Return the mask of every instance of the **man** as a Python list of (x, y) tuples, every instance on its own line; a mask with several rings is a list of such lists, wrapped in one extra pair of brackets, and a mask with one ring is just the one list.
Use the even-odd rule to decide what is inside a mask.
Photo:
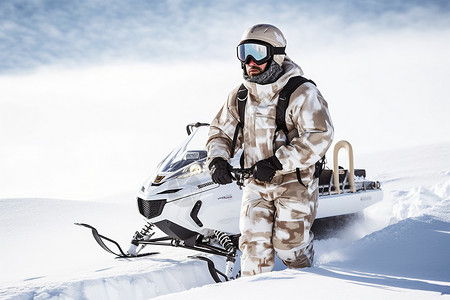
[[(276, 111), (279, 94), (290, 78), (303, 75), (302, 69), (285, 54), (286, 41), (281, 31), (273, 25), (261, 24), (250, 27), (246, 30), (237, 49), (243, 71), (244, 85), (248, 92), (245, 108), (244, 128), (238, 132), (235, 149), (243, 148), (244, 168), (253, 168), (253, 177), (246, 180), (243, 192), (240, 225), (241, 275), (248, 276), (273, 270), (275, 253), (289, 268), (301, 268), (311, 266), (313, 261), (313, 235), (310, 230), (316, 214), (318, 199), (318, 179), (314, 177), (315, 165), (324, 155), (331, 143), (333, 136), (333, 127), (326, 102), (314, 84), (310, 82), (303, 83), (292, 92), (285, 116), (287, 131), (276, 130)], [(231, 149), (235, 132), (239, 119), (237, 96), (239, 88), (235, 88), (229, 95), (227, 101), (212, 122), (207, 143), (208, 163), (213, 181), (219, 184), (227, 184), (233, 182), (228, 161), (234, 154)]]

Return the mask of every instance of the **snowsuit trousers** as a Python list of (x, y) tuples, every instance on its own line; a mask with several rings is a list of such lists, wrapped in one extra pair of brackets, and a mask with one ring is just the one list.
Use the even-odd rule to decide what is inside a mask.
[[(264, 188), (259, 189), (251, 185), (244, 187), (240, 220), (240, 228), (241, 234), (239, 245), (242, 252), (241, 261), (241, 270), (242, 276), (249, 276), (272, 271), (275, 260), (275, 252), (288, 268), (302, 268), (312, 266), (314, 254), (313, 245), (313, 234), (310, 230), (316, 215), (318, 200), (318, 192), (317, 188), (309, 190), (297, 181), (296, 173), (278, 176), (271, 182), (279, 181), (275, 183), (265, 184)], [(311, 183), (317, 187), (316, 182)]]

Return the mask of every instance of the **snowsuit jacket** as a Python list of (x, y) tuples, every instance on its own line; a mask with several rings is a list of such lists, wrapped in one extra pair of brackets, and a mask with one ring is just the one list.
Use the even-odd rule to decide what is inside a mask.
[[(243, 81), (249, 92), (245, 110), (244, 129), (240, 131), (236, 145), (236, 152), (243, 147), (245, 158), (244, 165), (247, 169), (260, 160), (265, 159), (273, 155), (277, 157), (283, 166), (283, 170), (277, 171), (277, 175), (284, 175), (294, 172), (299, 168), (302, 181), (306, 186), (314, 181), (315, 164), (325, 153), (332, 142), (334, 130), (328, 109), (328, 105), (315, 85), (308, 82), (301, 85), (291, 94), (290, 102), (285, 115), (285, 119), (288, 130), (288, 137), (281, 129), (276, 133), (276, 109), (279, 93), (291, 77), (303, 75), (302, 69), (286, 56), (282, 65), (283, 75), (274, 83), (264, 85)], [(230, 92), (227, 100), (211, 124), (207, 142), (208, 164), (214, 157), (221, 157), (229, 161), (233, 137), (239, 118), (236, 96), (238, 91), (238, 87)]]

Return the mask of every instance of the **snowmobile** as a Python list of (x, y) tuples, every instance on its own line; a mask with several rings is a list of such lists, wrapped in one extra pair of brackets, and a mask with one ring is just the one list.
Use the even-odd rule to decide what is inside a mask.
[[(134, 234), (129, 249), (125, 252), (116, 241), (102, 235), (92, 226), (82, 223), (77, 224), (91, 229), (96, 242), (106, 251), (120, 257), (139, 257), (154, 254), (155, 252), (140, 253), (147, 245), (154, 245), (180, 247), (226, 257), (226, 270), (222, 272), (216, 269), (212, 260), (204, 256), (195, 255), (190, 257), (206, 261), (211, 275), (216, 282), (222, 282), (219, 275), (226, 281), (236, 278), (232, 268), (238, 255), (239, 221), (242, 191), (242, 187), (251, 175), (251, 170), (239, 168), (240, 152), (231, 161), (232, 171), (236, 184), (218, 185), (212, 181), (206, 164), (207, 152), (205, 148), (209, 125), (205, 123), (187, 124), (188, 137), (181, 145), (173, 150), (158, 166), (154, 174), (148, 178), (137, 193), (137, 206), (140, 214), (145, 217), (146, 225)], [(340, 141), (335, 145), (333, 170), (324, 168), (319, 178), (319, 204), (316, 219), (352, 214), (359, 212), (377, 202), (382, 200), (383, 195), (379, 182), (366, 180), (366, 171), (362, 169), (354, 169), (352, 147), (347, 141)], [(338, 151), (344, 147), (349, 155), (349, 170), (338, 167)], [(165, 236), (153, 237), (156, 233), (154, 226), (163, 232)], [(118, 251), (111, 250), (111, 245), (115, 245)]]

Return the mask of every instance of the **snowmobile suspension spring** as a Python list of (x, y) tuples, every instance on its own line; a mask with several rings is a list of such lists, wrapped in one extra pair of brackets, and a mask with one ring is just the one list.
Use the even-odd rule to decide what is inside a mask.
[(147, 235), (149, 239), (153, 234), (152, 234), (149, 236), (148, 236), (150, 231), (154, 225), (152, 223), (148, 222), (147, 223), (140, 231), (136, 231), (131, 242), (133, 245), (138, 246), (140, 241), (144, 240)]
[(146, 236), (150, 231), (154, 225), (152, 223), (148, 222), (146, 223), (148, 224), (144, 225), (145, 226), (141, 229), (140, 234), (142, 234), (144, 236)]
[(218, 239), (220, 243), (225, 249), (227, 252), (231, 253), (235, 251), (235, 248), (230, 238), (226, 233), (216, 230), (214, 232), (215, 235)]

